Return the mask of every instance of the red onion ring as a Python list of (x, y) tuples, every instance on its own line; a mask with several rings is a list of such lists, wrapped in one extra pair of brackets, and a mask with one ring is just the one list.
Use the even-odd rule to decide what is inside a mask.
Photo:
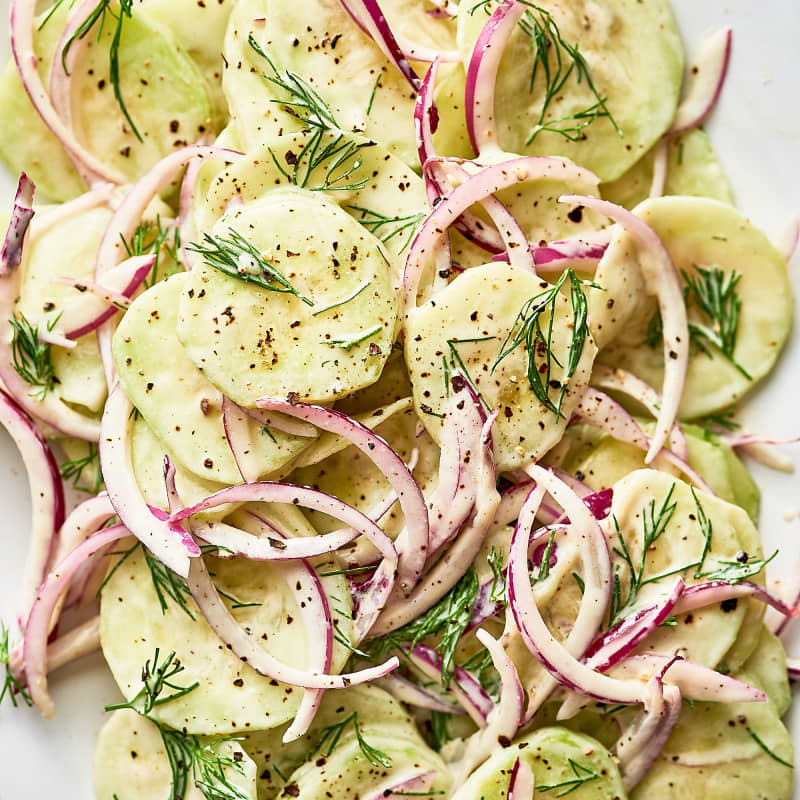
[(684, 97), (679, 106), (667, 135), (674, 135), (699, 126), (713, 110), (719, 98), (726, 78), (729, 65), (732, 45), (732, 31), (730, 26), (711, 33), (701, 44), (695, 60), (695, 68), (689, 72), (689, 84)]
[(377, 684), (391, 694), (394, 698), (408, 706), (457, 715), (465, 715), (465, 711), (459, 706), (446, 701), (436, 694), (397, 674), (393, 673), (379, 680)]
[(437, 242), (445, 235), (448, 229), (470, 206), (486, 197), (504, 189), (530, 180), (549, 179), (565, 182), (574, 181), (588, 181), (597, 186), (598, 179), (590, 172), (562, 159), (542, 157), (520, 157), (486, 167), (470, 177), (445, 197), (441, 201), (420, 226), (410, 246), (403, 277), (403, 286), (406, 309), (415, 307), (418, 288), (427, 260), (435, 251)]
[(9, 223), (0, 251), (0, 276), (5, 277), (20, 265), (22, 259), (25, 236), (34, 216), (33, 202), (35, 190), (35, 184), (23, 171), (19, 179)]
[(12, 54), (23, 86), (40, 118), (59, 141), (76, 170), (90, 188), (100, 182), (120, 185), (126, 182), (120, 173), (104, 164), (79, 142), (70, 126), (63, 121), (53, 106), (37, 71), (38, 58), (35, 54), (33, 37), (36, 0), (10, 0), (10, 38)]
[(102, 205), (111, 206), (114, 200), (117, 187), (112, 184), (101, 184), (95, 188), (69, 201), (39, 211), (30, 228), (29, 242), (31, 246), (43, 235), (57, 225), (65, 221)]
[(325, 431), (340, 435), (366, 455), (382, 473), (396, 493), (405, 518), (405, 527), (396, 542), (399, 559), (397, 577), (400, 587), (405, 594), (409, 593), (417, 582), (427, 559), (429, 544), (429, 525), (427, 505), (418, 484), (402, 458), (378, 435), (356, 420), (340, 412), (311, 404), (293, 403), (277, 398), (263, 398), (256, 401), (259, 408), (280, 412), (306, 421)]
[[(480, 684), (469, 672), (460, 667), (456, 666), (453, 680), (450, 685), (448, 690), (454, 697), (460, 706), (479, 728), (485, 728), (487, 724), (487, 719), (494, 707), (493, 701)], [(410, 662), (427, 678), (437, 683), (442, 683), (442, 658), (436, 651), (426, 645), (418, 644), (413, 649), (405, 651)]]
[(471, 145), (479, 156), (487, 150), (499, 150), (494, 112), (496, 83), (501, 60), (509, 40), (526, 9), (526, 5), (515, 0), (501, 0), (483, 27), (474, 46), (466, 72), (465, 101), (467, 129)]
[(29, 549), (23, 573), (22, 590), (20, 600), (20, 614), (23, 619), (27, 616), (58, 545), (59, 531), (65, 519), (65, 503), (62, 480), (57, 463), (46, 440), (37, 429), (33, 421), (12, 398), (0, 389), (0, 424), (12, 438), (23, 460), (28, 478), (32, 509), (32, 517)]
[(653, 174), (648, 196), (652, 198), (662, 197), (664, 195), (667, 176), (669, 155), (669, 139), (665, 136), (660, 139), (653, 148)]
[(263, 463), (254, 447), (250, 431), (249, 417), (241, 407), (223, 395), (222, 402), (222, 418), (225, 435), (238, 470), (245, 483), (251, 483), (257, 481), (263, 470)]
[(511, 741), (515, 736), (522, 722), (525, 696), (516, 667), (507, 654), (500, 642), (483, 629), (479, 629), (475, 634), (479, 641), (489, 652), (494, 667), (499, 674), (501, 685), (499, 700), (487, 718), (487, 725), (467, 739), (464, 755), (453, 767), (454, 786), (461, 786), (471, 772), (494, 752), (498, 742)]
[(689, 360), (689, 337), (686, 310), (679, 276), (669, 253), (657, 235), (640, 217), (615, 204), (589, 196), (566, 195), (559, 198), (559, 202), (579, 203), (608, 217), (620, 225), (637, 240), (644, 250), (640, 263), (645, 281), (651, 292), (657, 296), (663, 322), (665, 371), (662, 392), (662, 405), (657, 418), (656, 434), (652, 437), (645, 461), (648, 465), (652, 462), (664, 446), (675, 424), (684, 387)]
[(418, 772), (399, 780), (393, 777), (390, 784), (376, 789), (362, 796), (362, 800), (387, 800), (392, 797), (399, 798), (418, 795), (427, 796), (427, 791), (433, 784), (437, 776), (437, 771)]
[(530, 765), (527, 760), (518, 756), (515, 761), (511, 773), (507, 795), (507, 800), (533, 800), (535, 792), (535, 779)]
[(114, 542), (129, 535), (124, 525), (119, 524), (101, 531), (93, 535), (77, 548), (49, 574), (43, 583), (34, 602), (26, 624), (23, 646), (23, 661), (29, 694), (45, 719), (55, 715), (55, 706), (48, 692), (47, 679), (47, 644), (52, 616), (60, 597), (67, 589), (75, 573), (84, 562)]
[(797, 251), (800, 244), (800, 216), (795, 216), (787, 227), (780, 239), (776, 244), (784, 259), (788, 265), (793, 259)]
[(178, 232), (179, 232), (181, 261), (188, 272), (195, 266), (197, 257), (195, 253), (187, 248), (185, 244), (197, 240), (197, 231), (194, 218), (194, 202), (198, 177), (203, 165), (202, 159), (192, 159), (187, 166), (181, 186), (179, 201)]
[[(608, 246), (605, 242), (588, 243), (578, 239), (553, 241), (544, 245), (529, 244), (538, 273), (559, 273), (569, 267), (581, 270), (593, 270), (602, 258), (606, 251)], [(492, 262), (508, 262), (508, 253), (500, 253), (492, 257)]]
[(720, 580), (716, 580), (693, 585), (686, 588), (674, 608), (672, 613), (678, 615), (694, 610), (741, 597), (752, 597), (773, 608), (785, 617), (786, 622), (800, 615), (800, 609), (797, 605), (789, 606), (778, 597), (760, 585), (747, 581), (733, 584)]
[(242, 408), (242, 411), (265, 427), (270, 427), (290, 435), (308, 438), (318, 438), (319, 432), (315, 426), (278, 413), (270, 413), (262, 409)]

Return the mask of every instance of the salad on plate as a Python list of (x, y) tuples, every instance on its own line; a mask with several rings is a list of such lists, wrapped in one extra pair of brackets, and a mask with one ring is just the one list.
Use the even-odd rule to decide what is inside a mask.
[(0, 626), (0, 714), (57, 713), (49, 688), (60, 668), (100, 650), (119, 691), (95, 744), (93, 779), (96, 800), (377, 800), (392, 798), (631, 800), (790, 800), (794, 747), (783, 722), (800, 662), (787, 657), (781, 637), (800, 613), (800, 580), (771, 579), (778, 552), (765, 550), (758, 527), (760, 494), (747, 462), (790, 471), (782, 440), (741, 426), (736, 410), (776, 364), (792, 328), (792, 292), (787, 269), (800, 237), (800, 222), (776, 245), (736, 208), (726, 173), (702, 127), (724, 88), (735, 32), (722, 27), (687, 58), (668, 0), (303, 0), (60, 0), (43, 9), (32, 0), (11, 0), (11, 62), (1, 79), (0, 157), (19, 180), (0, 253), (0, 421), (19, 449), (30, 485), (33, 518), (14, 616)]

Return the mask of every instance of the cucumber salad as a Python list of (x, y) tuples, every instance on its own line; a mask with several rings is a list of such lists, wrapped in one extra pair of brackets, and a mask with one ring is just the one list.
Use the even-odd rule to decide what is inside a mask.
[(0, 714), (56, 714), (49, 688), (61, 667), (100, 650), (119, 690), (97, 739), (93, 768), (95, 800), (383, 800), (390, 798), (630, 800), (790, 800), (794, 749), (782, 719), (800, 663), (787, 657), (780, 637), (800, 612), (800, 581), (773, 579), (781, 554), (764, 549), (758, 527), (760, 494), (747, 461), (791, 471), (781, 440), (740, 426), (737, 406), (775, 367), (793, 324), (788, 271), (800, 225), (778, 246), (736, 209), (726, 175), (702, 126), (724, 88), (735, 32), (721, 28), (687, 57), (668, 0), (74, 0), (11, 0), (11, 62), (1, 79), (0, 157), (19, 178), (16, 200), (0, 222), (0, 421), (19, 449), (30, 483), (33, 520), (14, 613), (0, 625)]

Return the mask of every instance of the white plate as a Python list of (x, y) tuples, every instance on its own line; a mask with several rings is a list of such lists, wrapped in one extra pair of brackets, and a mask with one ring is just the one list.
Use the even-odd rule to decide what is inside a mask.
[[(731, 178), (739, 207), (771, 236), (777, 239), (800, 207), (798, 199), (800, 131), (797, 76), (799, 67), (800, 5), (791, 0), (673, 0), (689, 53), (707, 31), (728, 24), (735, 30), (731, 72), (720, 104), (707, 129)], [(103, 720), (102, 706), (118, 696), (100, 656), (69, 667), (52, 680), (58, 715), (54, 721), (43, 722), (34, 711), (12, 709), (7, 703), (0, 710), (0, 800), (23, 800), (56, 796), (61, 800), (89, 800), (91, 796), (91, 763), (94, 741)], [(21, 463), (7, 436), (0, 430), (0, 506), (2, 510), (0, 572), (0, 615), (10, 620), (29, 527), (28, 491)], [(799, 568), (800, 536), (798, 477), (777, 474), (754, 466), (753, 471), (763, 490), (762, 531), (767, 552), (780, 547), (771, 575), (787, 575)], [(747, 405), (747, 417), (755, 430), (783, 435), (800, 433), (798, 410), (800, 403), (800, 336), (794, 335), (774, 374)], [(7, 206), (13, 195), (14, 179), (0, 172), (0, 202)], [(800, 741), (800, 713), (793, 709), (788, 718), (796, 741)], [(8, 0), (0, 0), (3, 17), (7, 18)], [(0, 55), (7, 58), (8, 44), (4, 39)], [(795, 652), (800, 655), (800, 635)], [(795, 310), (800, 320), (800, 302)], [(788, 511), (795, 517), (787, 522)]]

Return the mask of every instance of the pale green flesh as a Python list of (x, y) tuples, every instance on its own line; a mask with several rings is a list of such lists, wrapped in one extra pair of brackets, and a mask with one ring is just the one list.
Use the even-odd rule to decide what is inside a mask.
[[(191, 693), (156, 708), (151, 715), (166, 725), (199, 734), (228, 734), (276, 727), (295, 717), (303, 691), (259, 675), (222, 645), (190, 598), (186, 601), (194, 620), (171, 600), (163, 614), (140, 548), (123, 562), (102, 590), (101, 637), (104, 655), (124, 696), (131, 699), (141, 688), (141, 667), (158, 646), (163, 654), (174, 651), (184, 667), (181, 677), (187, 686), (198, 680), (200, 686)], [(307, 657), (306, 633), (295, 597), (285, 581), (280, 563), (252, 562), (242, 558), (227, 560), (209, 558), (207, 562), (217, 587), (242, 603), (258, 603), (262, 605), (231, 610), (236, 620), (250, 630), (272, 655), (289, 665), (304, 669)], [(333, 616), (344, 636), (351, 636), (350, 602), (345, 579), (340, 576), (321, 577), (326, 593), (337, 600), (331, 602)], [(332, 672), (342, 668), (350, 652), (335, 642)], [(321, 573), (336, 569), (334, 560), (322, 558), (316, 566)], [(230, 609), (232, 601), (223, 600)]]
[(535, 797), (555, 797), (568, 786), (546, 790), (541, 787), (557, 785), (574, 778), (575, 774), (569, 763), (570, 759), (596, 774), (597, 778), (583, 782), (568, 795), (575, 800), (626, 800), (627, 796), (617, 767), (609, 752), (597, 741), (588, 736), (559, 727), (541, 729), (521, 738), (505, 749), (498, 751), (474, 773), (453, 796), (455, 800), (504, 800), (507, 796), (512, 769), (517, 758), (524, 759), (532, 769), (536, 786)]
[[(348, 168), (358, 165), (345, 181), (333, 182), (334, 187), (355, 186), (351, 189), (319, 192), (328, 200), (340, 206), (380, 239), (391, 265), (392, 286), (399, 290), (405, 260), (412, 235), (428, 211), (423, 181), (405, 163), (378, 144), (357, 134), (342, 135), (335, 132), (325, 132), (317, 149), (321, 150), (330, 145), (350, 143), (359, 150), (345, 162)], [(222, 216), (232, 198), (238, 196), (245, 202), (258, 199), (276, 188), (299, 185), (313, 190), (324, 185), (330, 159), (311, 170), (308, 155), (301, 158), (304, 148), (313, 148), (313, 132), (307, 131), (278, 136), (273, 134), (248, 153), (247, 157), (228, 168), (211, 185), (207, 196), (199, 211), (202, 227), (209, 227)], [(301, 159), (295, 177), (294, 165), (295, 159)], [(378, 215), (393, 220), (381, 224)], [(341, 175), (345, 165), (333, 175)]]
[[(718, 350), (710, 357), (693, 347), (680, 412), (685, 419), (694, 419), (726, 408), (743, 397), (771, 370), (788, 336), (792, 315), (792, 295), (784, 259), (762, 232), (731, 206), (704, 198), (667, 197), (645, 201), (635, 211), (662, 239), (677, 269), (692, 273), (693, 265), (722, 268), (727, 274), (735, 271), (742, 276), (735, 289), (742, 301), (734, 357), (753, 379), (748, 381)], [(660, 345), (653, 349), (642, 343), (647, 327), (656, 309), (655, 300), (642, 291), (635, 247), (628, 234), (621, 234), (614, 240), (599, 267), (596, 280), (608, 290), (602, 297), (589, 297), (589, 317), (603, 321), (604, 330), (592, 329), (602, 349), (600, 360), (607, 364), (625, 368), (655, 387), (660, 387), (663, 379), (663, 357)], [(689, 321), (708, 322), (693, 306), (689, 311)], [(614, 311), (610, 313), (601, 308), (611, 298), (615, 300)]]
[[(125, 314), (115, 334), (113, 348), (119, 379), (127, 394), (155, 434), (177, 458), (181, 465), (202, 480), (230, 484), (241, 483), (242, 479), (226, 437), (222, 417), (222, 396), (188, 357), (176, 335), (180, 295), (191, 281), (191, 273), (181, 273), (158, 284), (142, 295)], [(250, 439), (266, 474), (279, 470), (310, 443), (308, 439), (288, 435), (276, 430), (265, 431), (255, 420), (250, 425)]]
[[(699, 129), (692, 129), (684, 134), (669, 138), (667, 175), (663, 194), (673, 196), (681, 195), (706, 197), (733, 205), (733, 196), (729, 181), (706, 133)], [(650, 151), (617, 180), (601, 186), (601, 193), (605, 199), (631, 209), (649, 197), (653, 174), (653, 151)]]
[[(522, 305), (527, 299), (540, 293), (550, 285), (531, 274), (503, 264), (493, 264), (467, 270), (431, 300), (409, 313), (406, 325), (406, 360), (414, 391), (414, 402), (421, 420), (430, 434), (438, 440), (443, 422), (436, 414), (444, 414), (447, 398), (443, 358), (450, 358), (447, 341), (494, 337), (487, 341), (457, 344), (456, 349), (476, 387), (490, 408), (500, 408), (501, 412), (493, 430), (495, 459), (498, 471), (517, 468), (541, 456), (557, 443), (587, 381), (596, 350), (591, 336), (587, 336), (576, 372), (568, 384), (562, 407), (563, 416), (558, 418), (535, 397), (527, 381), (527, 352), (521, 344), (490, 373), (502, 343), (513, 326)], [(561, 294), (556, 304), (556, 319), (552, 339), (552, 350), (562, 364), (566, 363), (573, 312), (568, 296)], [(563, 378), (563, 368), (553, 364), (551, 379)], [(542, 315), (544, 326), (549, 318), (548, 312)], [(551, 398), (556, 403), (557, 393), (552, 391)]]
[[(497, 144), (504, 151), (528, 155), (556, 155), (568, 157), (597, 174), (603, 180), (615, 180), (653, 145), (672, 122), (683, 77), (683, 47), (667, 0), (643, 3), (632, 0), (615, 0), (601, 4), (582, 0), (568, 4), (544, 2), (537, 4), (551, 13), (566, 43), (579, 46), (600, 97), (607, 97), (607, 107), (624, 135), (620, 137), (609, 120), (601, 117), (584, 129), (578, 142), (572, 142), (553, 132), (541, 131), (529, 146), (525, 144), (540, 114), (544, 88), (543, 69), (539, 69), (532, 94), (529, 90), (532, 61), (529, 36), (519, 27), (515, 30), (503, 54), (496, 90)], [(573, 75), (548, 109), (546, 121), (567, 117), (597, 103), (584, 80), (579, 84)], [(476, 3), (467, 0), (459, 8), (459, 45), (466, 65), (480, 30), (488, 18), (482, 9), (469, 13)], [(555, 58), (551, 56), (551, 69), (555, 69)]]
[[(86, 39), (85, 49), (73, 70), (73, 127), (78, 138), (92, 153), (130, 180), (134, 180), (169, 152), (191, 143), (209, 130), (211, 113), (207, 91), (201, 74), (176, 42), (168, 28), (140, 11), (137, 6), (131, 19), (125, 20), (119, 51), (120, 88), (128, 111), (143, 139), (139, 141), (124, 118), (115, 98), (109, 78), (109, 49), (115, 25), (108, 21), (98, 41), (95, 28)], [(60, 146), (40, 120), (12, 67), (4, 76), (0, 96), (19, 113), (6, 116), (0, 137), (0, 154), (14, 172), (27, 171), (47, 196), (64, 201), (86, 190)], [(40, 73), (46, 85), (57, 43), (65, 23), (68, 4), (64, 4), (37, 36), (41, 48)]]
[[(227, 276), (203, 264), (194, 269), (180, 296), (177, 332), (188, 356), (220, 390), (244, 406), (253, 406), (260, 397), (271, 396), (285, 397), (292, 391), (303, 401), (330, 402), (376, 382), (391, 350), (396, 318), (396, 299), (390, 283), (387, 265), (379, 253), (379, 242), (345, 212), (311, 192), (286, 189), (231, 211), (217, 222), (213, 230), (216, 235), (229, 236), (232, 229), (248, 239), (290, 281), (297, 292), (314, 301), (312, 307), (291, 294), (272, 291)], [(348, 349), (336, 341), (351, 341), (365, 336), (364, 340)], [(321, 309), (340, 302), (338, 306), (327, 311)]]
[[(96, 800), (164, 800), (169, 796), (173, 779), (168, 756), (157, 725), (133, 711), (127, 709), (113, 712), (99, 733), (93, 764), (93, 787)], [(225, 779), (247, 800), (257, 800), (256, 779), (256, 766), (238, 741), (219, 743), (213, 747), (222, 757), (236, 759), (240, 770), (227, 766), (224, 770)], [(206, 796), (196, 785), (190, 771), (187, 792), (182, 800), (203, 800)]]

